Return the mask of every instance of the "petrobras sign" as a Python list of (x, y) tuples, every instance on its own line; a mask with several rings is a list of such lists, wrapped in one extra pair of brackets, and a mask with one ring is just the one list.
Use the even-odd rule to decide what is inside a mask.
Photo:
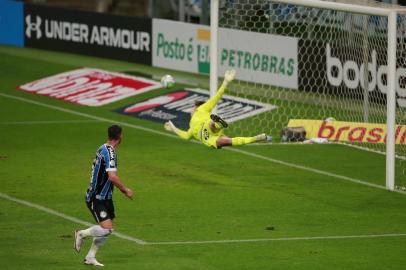
[[(326, 45), (326, 70), (328, 82), (330, 86), (337, 87), (343, 86), (351, 90), (361, 87), (363, 89), (368, 88), (368, 92), (378, 91), (382, 94), (386, 95), (388, 90), (387, 85), (387, 80), (388, 66), (382, 63), (386, 63), (386, 51), (381, 52), (380, 59), (378, 59), (377, 50), (372, 48), (371, 54), (367, 56), (369, 60), (366, 65), (363, 63), (359, 65), (354, 59), (341, 60), (338, 56), (333, 55), (331, 46), (328, 42)], [(400, 107), (406, 107), (406, 85), (404, 82), (406, 78), (406, 68), (398, 66), (395, 75), (395, 89), (397, 96), (397, 102)], [(368, 80), (366, 83), (364, 79), (365, 74), (364, 73), (366, 69), (368, 72)]]
[[(218, 49), (219, 63), (219, 76), (223, 75), (226, 70), (232, 68), (237, 70), (237, 79), (252, 82), (271, 84), (276, 86), (298, 89), (298, 42), (296, 38), (220, 28), (219, 33)], [(210, 69), (210, 29), (206, 26), (197, 25), (158, 19), (153, 19), (153, 57), (152, 61), (154, 66), (179, 70), (196, 73), (208, 74)]]
[(147, 64), (151, 64), (152, 39), (151, 38), (151, 20), (146, 18), (141, 18), (117, 16), (79, 11), (32, 5), (27, 4), (24, 9), (25, 43), (26, 47), (31, 47), (64, 51), (111, 58)]
[[(136, 117), (142, 119), (163, 123), (170, 120), (178, 127), (188, 130), (191, 113), (194, 108), (196, 101), (205, 101), (209, 99), (209, 91), (198, 89), (186, 89), (161, 95), (133, 104), (115, 110), (116, 112)], [(268, 111), (275, 109), (276, 105), (266, 104), (251, 100), (224, 95), (217, 105), (217, 113), (228, 122), (230, 123), (256, 115)]]
[(296, 38), (266, 34), (236, 30), (226, 29), (219, 29), (219, 42), (220, 46), (219, 57), (219, 70), (220, 74), (224, 74), (227, 69), (232, 68), (237, 70), (237, 79), (294, 89), (298, 89), (298, 59), (297, 55), (298, 49), (298, 41)]
[(146, 79), (98, 69), (83, 68), (66, 72), (31, 82), (25, 84), (17, 87), (17, 89), (35, 94), (46, 96), (85, 106), (102, 106), (125, 98), (163, 87), (159, 83)]

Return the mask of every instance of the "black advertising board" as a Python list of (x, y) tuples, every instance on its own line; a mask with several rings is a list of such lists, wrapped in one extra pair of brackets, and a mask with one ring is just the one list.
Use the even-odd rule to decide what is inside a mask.
[(135, 62), (150, 65), (152, 62), (152, 26), (151, 19), (147, 18), (143, 18), (119, 16), (90, 12), (79, 11), (26, 4), (24, 8), (24, 24), (25, 46), (36, 48), (69, 52)]
[[(299, 64), (299, 90), (303, 91), (316, 92), (323, 94), (330, 94), (358, 100), (363, 100), (365, 92), (364, 88), (368, 88), (368, 99), (373, 102), (382, 104), (386, 104), (387, 82), (387, 46), (378, 46), (372, 43), (368, 49), (363, 48), (361, 44), (356, 43), (351, 46), (347, 43), (339, 42), (328, 42), (317, 40), (300, 40), (298, 54)], [(397, 105), (401, 107), (406, 107), (406, 69), (403, 62), (405, 55), (398, 51), (397, 59), (396, 80), (395, 86)], [(368, 81), (364, 82), (364, 72), (368, 70)]]

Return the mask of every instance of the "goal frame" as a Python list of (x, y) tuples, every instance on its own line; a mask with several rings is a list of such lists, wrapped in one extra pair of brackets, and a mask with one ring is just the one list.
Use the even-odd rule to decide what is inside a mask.
[[(388, 62), (387, 85), (388, 89), (387, 96), (387, 116), (386, 114), (387, 126), (386, 157), (386, 188), (392, 192), (395, 188), (395, 130), (396, 122), (395, 118), (396, 114), (396, 92), (395, 88), (396, 84), (396, 60), (397, 24), (396, 20), (397, 16), (397, 8), (372, 7), (353, 4), (313, 0), (273, 0), (273, 2), (309, 7), (355, 13), (360, 14), (382, 16), (388, 18), (388, 33), (387, 64)], [(218, 34), (219, 0), (211, 0), (210, 38), (210, 95), (213, 96), (216, 92), (218, 88)]]

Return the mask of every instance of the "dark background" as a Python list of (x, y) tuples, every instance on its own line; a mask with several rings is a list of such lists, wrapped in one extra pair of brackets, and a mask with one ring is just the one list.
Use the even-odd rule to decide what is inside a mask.
[[(143, 18), (120, 16), (89, 12), (64, 9), (26, 4), (24, 8), (24, 32), (27, 28), (27, 24), (25, 20), (26, 16), (31, 14), (31, 21), (35, 23), (37, 14), (42, 19), (41, 28), (42, 35), (40, 39), (36, 39), (36, 33), (32, 31), (30, 39), (25, 34), (25, 46), (28, 47), (69, 52), (115, 59), (151, 65), (152, 61), (152, 24), (150, 18)], [(149, 51), (140, 51), (100, 45), (95, 44), (83, 43), (53, 39), (47, 39), (45, 36), (45, 19), (51, 20), (64, 21), (72, 23), (76, 23), (87, 24), (89, 28), (89, 41), (90, 43), (91, 30), (94, 25), (115, 28), (133, 30), (134, 32), (141, 31), (149, 33), (150, 37), (150, 46)]]

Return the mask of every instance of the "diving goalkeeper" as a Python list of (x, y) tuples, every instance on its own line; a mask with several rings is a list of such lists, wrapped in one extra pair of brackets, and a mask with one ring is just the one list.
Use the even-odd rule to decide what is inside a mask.
[(215, 95), (206, 102), (198, 101), (195, 103), (195, 107), (192, 112), (192, 116), (189, 124), (190, 128), (186, 131), (179, 129), (170, 121), (166, 122), (164, 126), (166, 130), (173, 132), (182, 138), (187, 140), (193, 137), (207, 146), (212, 147), (217, 149), (226, 146), (235, 146), (248, 144), (263, 141), (271, 141), (272, 137), (265, 134), (261, 134), (251, 137), (238, 137), (230, 138), (224, 134), (224, 129), (228, 127), (228, 123), (217, 115), (211, 113), (213, 109), (221, 98), (227, 86), (235, 78), (235, 70), (228, 70), (225, 74), (224, 80), (221, 86)]

